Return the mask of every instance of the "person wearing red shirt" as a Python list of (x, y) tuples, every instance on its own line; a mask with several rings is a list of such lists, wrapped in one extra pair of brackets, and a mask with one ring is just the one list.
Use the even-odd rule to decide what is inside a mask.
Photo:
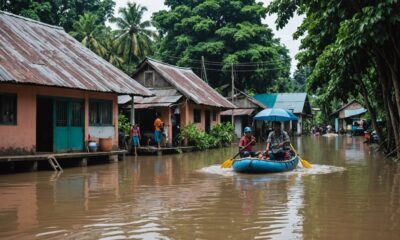
[(251, 129), (250, 127), (245, 127), (244, 131), (244, 135), (241, 138), (239, 143), (239, 147), (240, 155), (242, 158), (245, 157), (249, 157), (249, 156), (253, 157), (257, 156), (257, 154), (254, 150), (253, 152), (253, 146), (254, 146), (256, 142), (255, 138), (252, 134)]

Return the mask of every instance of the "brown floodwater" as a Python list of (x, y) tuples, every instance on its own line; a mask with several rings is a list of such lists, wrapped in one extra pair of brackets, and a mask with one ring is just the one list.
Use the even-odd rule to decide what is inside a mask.
[(310, 170), (301, 168), (287, 173), (255, 175), (238, 174), (219, 168), (218, 164), (235, 154), (236, 147), (173, 155), (129, 157), (123, 162), (64, 169), (63, 174), (57, 175), (51, 171), (45, 171), (0, 175), (0, 239), (7, 239), (264, 239), (400, 239), (400, 165), (392, 162), (363, 143), (363, 138), (339, 137), (301, 137), (293, 140), (302, 156), (314, 164)]

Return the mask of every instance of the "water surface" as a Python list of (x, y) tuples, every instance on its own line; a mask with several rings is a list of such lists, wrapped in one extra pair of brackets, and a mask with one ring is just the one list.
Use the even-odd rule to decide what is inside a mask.
[(384, 158), (362, 142), (362, 138), (338, 137), (331, 138), (317, 137), (294, 138), (294, 143), (303, 157), (313, 164), (313, 169), (300, 169), (286, 173), (255, 175), (237, 174), (228, 169), (220, 169), (218, 165), (235, 154), (236, 147), (176, 155), (128, 157), (124, 162), (66, 169), (60, 175), (47, 171), (0, 175), (0, 239), (7, 239), (287, 239), (400, 239), (400, 166)]

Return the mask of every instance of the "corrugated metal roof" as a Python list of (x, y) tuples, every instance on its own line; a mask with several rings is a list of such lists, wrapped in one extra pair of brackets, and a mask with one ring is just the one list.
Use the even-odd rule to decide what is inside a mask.
[(258, 94), (254, 96), (254, 98), (264, 104), (269, 108), (282, 108), (288, 110), (292, 110), (294, 114), (295, 113), (302, 113), (306, 102), (307, 94), (305, 93), (275, 93), (271, 94)]
[(346, 118), (362, 114), (368, 111), (366, 110), (368, 109), (362, 108), (357, 109), (345, 110), (344, 109), (344, 114), (345, 118)]
[(68, 34), (60, 27), (53, 26), (15, 15), (6, 12), (0, 11), (0, 82), (11, 83), (34, 84), (79, 89), (92, 91), (111, 92), (123, 94), (132, 94), (144, 96), (150, 96), (151, 92), (124, 73), (85, 47)]
[[(233, 115), (235, 116), (252, 115), (255, 110), (256, 109), (233, 109)], [(232, 114), (232, 110), (227, 110), (222, 112), (219, 114), (226, 116), (231, 116)]]
[[(152, 97), (145, 97), (147, 98), (139, 97), (135, 97), (134, 102), (135, 100), (135, 108), (137, 104), (138, 105), (145, 104), (150, 104), (155, 103), (153, 104), (164, 103), (171, 103), (169, 104), (175, 103), (180, 100), (183, 96), (176, 91), (178, 90), (172, 89), (153, 90), (155, 89), (151, 90), (154, 96)], [(130, 102), (132, 98), (128, 95), (123, 95), (118, 97), (118, 104), (126, 104)]]
[[(205, 105), (218, 107), (223, 108), (237, 108), (233, 104), (228, 101), (221, 95), (195, 74), (192, 70), (188, 68), (184, 68), (171, 65), (148, 58), (142, 63), (142, 64), (139, 70), (146, 64), (149, 64), (156, 71), (167, 81), (172, 85), (182, 94), (196, 103)], [(138, 73), (137, 71), (133, 76)]]

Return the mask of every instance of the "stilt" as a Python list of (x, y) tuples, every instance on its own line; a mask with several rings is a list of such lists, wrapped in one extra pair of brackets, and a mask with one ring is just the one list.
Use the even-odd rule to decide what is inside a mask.
[(38, 169), (38, 161), (34, 161), (32, 164), (31, 168), (29, 169), (32, 171), (37, 171)]
[(88, 163), (88, 159), (86, 158), (82, 158), (80, 166), (81, 164), (82, 167), (86, 167)]
[(112, 163), (117, 163), (118, 161), (118, 156), (116, 155), (110, 155), (109, 157), (109, 161)]

